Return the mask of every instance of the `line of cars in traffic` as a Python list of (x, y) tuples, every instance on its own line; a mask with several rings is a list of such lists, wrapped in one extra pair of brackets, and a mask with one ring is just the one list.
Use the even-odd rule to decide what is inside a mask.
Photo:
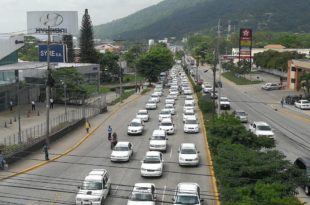
[[(145, 123), (150, 120), (150, 116), (149, 112), (158, 108), (158, 103), (164, 101), (165, 105), (163, 109), (159, 111), (158, 120), (159, 124), (158, 129), (153, 130), (152, 134), (149, 138), (149, 149), (141, 162), (140, 173), (142, 177), (162, 177), (164, 169), (164, 158), (162, 152), (166, 152), (168, 147), (168, 135), (175, 135), (176, 129), (173, 119), (176, 112), (176, 106), (178, 98), (181, 93), (185, 94), (185, 99), (183, 109), (182, 120), (184, 124), (183, 129), (184, 133), (199, 133), (200, 131), (198, 119), (195, 110), (195, 101), (192, 95), (193, 93), (188, 81), (187, 77), (180, 67), (173, 67), (169, 73), (169, 93), (165, 99), (161, 99), (165, 92), (162, 84), (156, 84), (154, 90), (146, 104), (144, 109), (139, 110), (134, 118), (129, 124), (127, 128), (127, 133), (129, 136), (134, 135), (143, 135)], [(105, 169), (96, 169), (91, 171), (85, 179), (76, 197), (76, 204), (103, 204), (111, 189), (111, 180), (108, 173)], [(182, 182), (177, 185), (172, 200), (175, 205), (179, 204), (200, 205), (203, 200), (200, 195), (200, 188), (197, 183), (189, 182)], [(157, 200), (157, 191), (154, 183), (136, 183), (128, 199), (127, 205), (146, 204), (155, 204)], [(181, 143), (178, 149), (178, 164), (181, 166), (199, 166), (199, 151), (194, 143)], [(128, 162), (134, 153), (133, 144), (129, 141), (123, 141), (117, 143), (111, 153), (110, 158), (112, 162), (124, 161)]]

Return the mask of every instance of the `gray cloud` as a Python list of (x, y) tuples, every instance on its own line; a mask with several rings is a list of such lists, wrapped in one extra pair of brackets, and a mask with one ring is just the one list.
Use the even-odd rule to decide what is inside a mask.
[(26, 30), (27, 22), (26, 15), (27, 11), (54, 10), (52, 11), (63, 10), (69, 10), (78, 11), (79, 15), (79, 25), (83, 14), (86, 7), (88, 8), (93, 24), (96, 25), (112, 21), (113, 20), (127, 16), (137, 11), (147, 7), (158, 3), (163, 0), (1, 0), (0, 25), (0, 33), (6, 33), (11, 32), (22, 31)]

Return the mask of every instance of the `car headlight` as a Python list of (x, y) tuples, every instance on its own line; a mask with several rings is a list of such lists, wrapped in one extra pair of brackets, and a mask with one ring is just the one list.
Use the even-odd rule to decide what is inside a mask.
[(141, 168), (141, 171), (147, 171), (147, 169), (143, 168)]
[(93, 201), (100, 201), (102, 199), (100, 198), (94, 198)]
[(154, 170), (156, 171), (161, 171), (163, 169), (159, 168), (157, 169)]
[(179, 161), (180, 159), (181, 161), (185, 160), (183, 157), (179, 157)]
[(198, 160), (198, 157), (195, 157), (194, 160)]
[(76, 198), (76, 202), (77, 201), (79, 202), (83, 200), (80, 198)]

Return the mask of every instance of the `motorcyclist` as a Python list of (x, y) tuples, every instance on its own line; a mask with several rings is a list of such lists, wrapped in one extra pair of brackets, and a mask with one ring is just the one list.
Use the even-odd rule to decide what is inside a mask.
[(112, 135), (111, 145), (111, 149), (113, 149), (117, 143), (118, 142), (117, 138), (117, 134), (114, 132)]

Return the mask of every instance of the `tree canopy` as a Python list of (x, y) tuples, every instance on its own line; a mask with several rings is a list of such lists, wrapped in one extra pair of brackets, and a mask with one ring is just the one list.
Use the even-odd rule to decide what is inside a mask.
[(164, 45), (162, 44), (158, 44), (158, 45), (151, 47), (146, 53), (142, 54), (137, 63), (137, 68), (138, 72), (144, 76), (150, 83), (153, 82), (157, 81), (157, 77), (158, 77), (160, 73), (168, 70), (173, 66), (174, 62), (173, 55), (171, 51)]

